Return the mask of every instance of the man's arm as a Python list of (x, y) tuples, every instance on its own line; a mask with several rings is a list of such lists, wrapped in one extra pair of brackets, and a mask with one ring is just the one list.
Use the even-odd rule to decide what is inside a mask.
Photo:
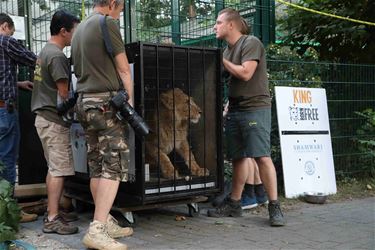
[(233, 63), (225, 59), (223, 59), (223, 64), (226, 70), (233, 76), (243, 81), (247, 81), (251, 79), (255, 71), (258, 64), (258, 61), (254, 60), (246, 61), (244, 62), (240, 65), (233, 64)]
[(122, 82), (125, 89), (128, 93), (129, 97), (129, 104), (133, 106), (133, 82), (131, 78), (131, 72), (127, 57), (124, 51), (115, 56), (116, 69), (120, 77)]
[(56, 85), (58, 89), (58, 92), (61, 97), (63, 100), (67, 100), (68, 99), (69, 91), (69, 83), (68, 79), (60, 79), (56, 81)]
[(27, 66), (35, 66), (36, 60), (37, 58), (35, 54), (27, 49), (20, 43), (15, 39), (10, 37), (8, 41), (8, 46), (4, 46), (6, 49), (10, 57), (19, 64)]
[(18, 87), (26, 90), (32, 91), (33, 87), (33, 82), (29, 81), (18, 81), (17, 84)]
[(133, 106), (133, 83), (131, 78), (131, 74), (130, 67), (124, 48), (124, 44), (121, 35), (120, 31), (116, 22), (114, 19), (110, 17), (106, 19), (111, 42), (112, 44), (115, 64), (116, 70), (122, 82), (123, 86), (127, 92), (129, 96), (129, 101), (128, 99), (129, 104)]

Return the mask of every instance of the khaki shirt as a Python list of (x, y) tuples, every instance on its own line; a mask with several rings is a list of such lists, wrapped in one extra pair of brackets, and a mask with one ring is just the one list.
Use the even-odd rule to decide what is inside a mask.
[[(117, 91), (120, 87), (115, 66), (109, 54), (107, 53), (100, 25), (100, 20), (101, 14), (94, 13), (81, 22), (78, 26), (73, 36), (71, 47), (72, 49), (72, 59), (74, 67), (74, 72), (77, 78), (77, 92), (82, 93), (92, 93), (112, 91)], [(120, 30), (114, 18), (108, 16), (106, 19), (108, 30), (112, 44), (114, 55), (115, 56), (121, 53), (125, 53), (125, 48), (122, 40)]]
[(69, 80), (71, 75), (70, 64), (68, 59), (58, 46), (52, 43), (47, 43), (43, 48), (38, 56), (37, 62), (34, 74), (34, 85), (32, 93), (31, 107), (32, 111), (46, 119), (46, 120), (54, 122), (63, 126), (68, 126), (68, 124), (58, 115), (56, 110), (58, 90), (56, 83), (58, 80), (65, 79)]
[(267, 75), (267, 69), (265, 55), (265, 50), (260, 40), (254, 36), (248, 36), (244, 35), (238, 40), (234, 46), (226, 48), (223, 54), (224, 58), (237, 65), (241, 65), (244, 61), (250, 61), (254, 60), (258, 62), (256, 69), (252, 77), (249, 81), (243, 81), (233, 76), (231, 78), (229, 85), (229, 111), (237, 111), (256, 110), (271, 107), (271, 101), (269, 89), (269, 85)]

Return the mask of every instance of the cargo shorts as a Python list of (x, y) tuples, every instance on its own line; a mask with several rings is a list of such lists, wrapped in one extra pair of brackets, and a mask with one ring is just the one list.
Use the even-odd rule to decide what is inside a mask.
[(48, 171), (52, 176), (57, 177), (66, 176), (70, 176), (75, 174), (73, 163), (72, 152), (70, 140), (70, 129), (54, 122), (49, 121), (37, 114), (35, 121), (35, 126), (41, 142), (43, 147), (44, 155), (48, 165)]
[(253, 111), (231, 112), (230, 111), (226, 117), (225, 128), (228, 158), (234, 160), (245, 158), (270, 157), (271, 153), (270, 139), (271, 125), (271, 109), (269, 108), (262, 109)]
[(80, 94), (76, 105), (77, 117), (85, 131), (85, 135), (87, 144), (87, 157), (91, 178), (104, 178), (119, 181), (129, 181), (128, 171), (129, 161), (129, 149), (125, 137), (127, 126), (116, 118), (115, 111), (109, 103), (112, 96), (111, 92), (104, 92), (102, 93), (94, 93)]

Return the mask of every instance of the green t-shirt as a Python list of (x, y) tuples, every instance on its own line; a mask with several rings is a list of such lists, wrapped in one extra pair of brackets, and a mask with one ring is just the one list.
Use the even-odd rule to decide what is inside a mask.
[[(87, 93), (91, 93), (111, 91), (117, 91), (120, 87), (115, 67), (109, 54), (107, 53), (100, 25), (100, 19), (101, 15), (97, 13), (94, 13), (81, 22), (78, 26), (73, 36), (71, 48), (72, 48), (72, 56), (74, 67), (74, 72), (77, 78), (77, 92)], [(120, 31), (115, 20), (111, 17), (108, 16), (106, 19), (108, 31), (112, 44), (114, 55), (115, 56), (123, 52), (125, 53), (125, 48), (122, 40)]]
[(256, 69), (252, 77), (249, 81), (243, 81), (231, 75), (229, 86), (229, 109), (232, 111), (237, 111), (256, 110), (268, 107), (271, 107), (271, 101), (269, 89), (269, 85), (267, 75), (267, 69), (265, 55), (265, 50), (260, 40), (254, 36), (250, 36), (244, 35), (238, 40), (234, 46), (226, 48), (223, 54), (224, 58), (237, 65), (241, 65), (244, 61), (250, 61), (254, 60), (258, 62)]
[(56, 81), (63, 79), (69, 80), (71, 73), (69, 60), (58, 46), (52, 43), (48, 42), (41, 51), (38, 57), (34, 74), (34, 85), (32, 93), (31, 107), (32, 111), (48, 120), (59, 124), (63, 126), (69, 126), (57, 113), (56, 107), (57, 105), (58, 87), (57, 89)]

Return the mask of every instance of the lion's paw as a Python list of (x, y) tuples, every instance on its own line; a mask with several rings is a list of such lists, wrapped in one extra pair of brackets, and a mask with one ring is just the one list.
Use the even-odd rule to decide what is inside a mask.
[(173, 180), (174, 178), (179, 179), (181, 178), (179, 175), (177, 171), (175, 171), (175, 175), (173, 172), (169, 171), (163, 174), (164, 179), (165, 178), (170, 179), (168, 180)]
[(199, 176), (209, 176), (209, 170), (204, 168), (198, 168), (192, 171), (193, 176), (194, 175)]

